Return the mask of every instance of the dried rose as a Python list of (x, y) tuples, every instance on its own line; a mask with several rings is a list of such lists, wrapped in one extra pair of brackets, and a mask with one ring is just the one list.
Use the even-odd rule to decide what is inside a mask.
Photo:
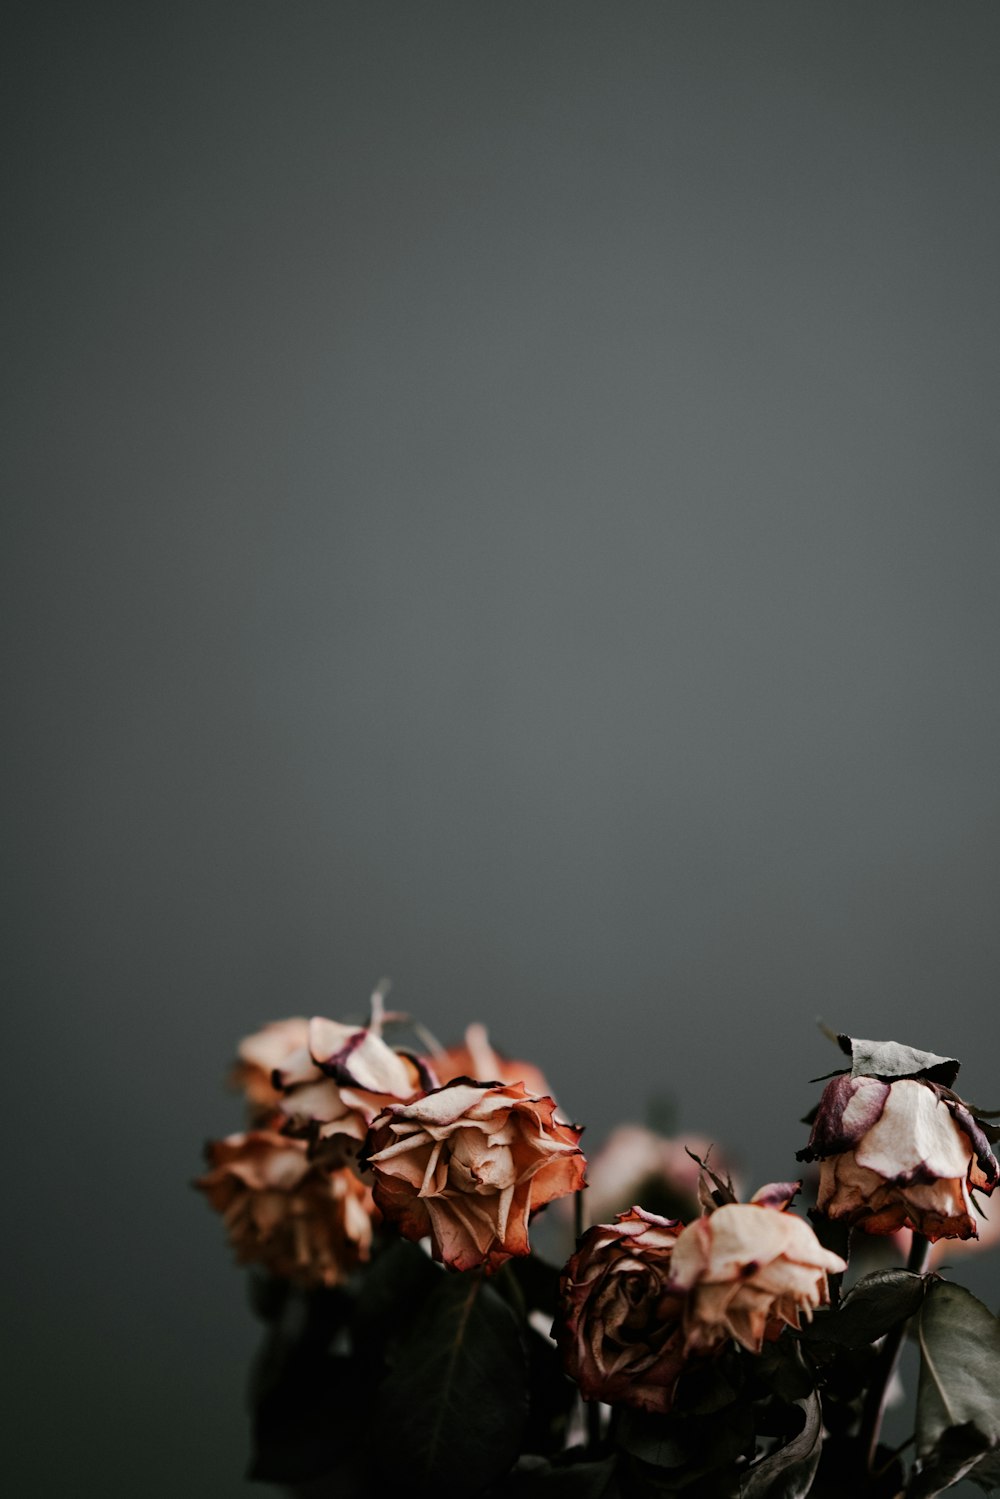
[(374, 1174), (374, 1198), (381, 1212), (405, 1237), (417, 1240), (429, 1235), (434, 1257), (461, 1271), (482, 1265), (491, 1273), (513, 1256), (529, 1254), (528, 1216), (548, 1202), (582, 1187), (586, 1163), (579, 1147), (580, 1129), (556, 1120), (554, 1100), (528, 1094), (521, 1084), (485, 1085), (460, 1079), (411, 1103), (389, 1107), (375, 1120), (361, 1158)]
[(438, 1081), (419, 1058), (389, 1046), (375, 1028), (344, 1025), (321, 1017), (309, 1020), (307, 1044), (275, 1070), (274, 1081), (282, 1094), (279, 1106), (288, 1130), (324, 1144), (322, 1152), (326, 1164), (342, 1164), (354, 1158), (371, 1122), (387, 1104), (413, 1099)]
[(231, 1243), (242, 1263), (259, 1263), (275, 1275), (307, 1287), (340, 1284), (370, 1254), (373, 1206), (371, 1193), (348, 1168), (329, 1173), (310, 1161), (306, 1144), (270, 1130), (256, 1130), (213, 1142), (206, 1148), (210, 1170), (196, 1182), (225, 1221)]
[(982, 1128), (965, 1104), (945, 1087), (925, 1077), (903, 1077), (888, 1081), (876, 1076), (843, 1074), (832, 1079), (824, 1090), (808, 1145), (799, 1158), (821, 1160), (818, 1206), (829, 1218), (840, 1219), (871, 1234), (889, 1234), (907, 1225), (933, 1241), (942, 1238), (976, 1238), (978, 1231), (969, 1189), (991, 1194), (998, 1182), (998, 1165)]
[(672, 1258), (672, 1289), (687, 1293), (684, 1311), (685, 1348), (689, 1352), (706, 1352), (731, 1338), (752, 1352), (759, 1352), (764, 1338), (775, 1339), (786, 1324), (797, 1328), (829, 1300), (827, 1274), (845, 1270), (845, 1261), (822, 1247), (809, 1223), (781, 1209), (789, 1199), (785, 1183), (776, 1189), (764, 1188), (751, 1203), (726, 1205), (687, 1226), (679, 1236)]
[(684, 1297), (671, 1287), (671, 1258), (682, 1224), (633, 1207), (610, 1224), (600, 1224), (586, 1231), (560, 1277), (560, 1312), (554, 1329), (566, 1370), (577, 1383), (585, 1399), (632, 1406), (647, 1411), (665, 1413), (671, 1408), (676, 1382), (686, 1359), (682, 1323)]
[(473, 1023), (466, 1028), (464, 1044), (452, 1047), (432, 1058), (433, 1068), (444, 1083), (458, 1077), (468, 1077), (480, 1082), (522, 1083), (528, 1092), (537, 1096), (552, 1096), (552, 1092), (541, 1070), (532, 1063), (508, 1059), (496, 1051), (490, 1041), (486, 1027), (480, 1023)]
[(300, 1016), (271, 1023), (241, 1041), (237, 1051), (237, 1061), (232, 1074), (232, 1084), (243, 1091), (255, 1117), (271, 1115), (281, 1102), (281, 1095), (273, 1083), (273, 1073), (285, 1064), (290, 1057), (307, 1046), (309, 1022)]

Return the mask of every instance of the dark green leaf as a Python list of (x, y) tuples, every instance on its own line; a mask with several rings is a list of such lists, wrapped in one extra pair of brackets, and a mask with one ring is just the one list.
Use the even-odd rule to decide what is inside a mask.
[(379, 1392), (374, 1416), (372, 1451), (388, 1479), (412, 1493), (439, 1489), (454, 1499), (473, 1495), (508, 1471), (520, 1452), (528, 1407), (526, 1356), (520, 1325), (511, 1308), (479, 1273), (444, 1274), (424, 1301), (408, 1335), (397, 1350), (395, 1361)]
[(852, 1076), (872, 1076), (887, 1080), (907, 1077), (928, 1079), (950, 1088), (958, 1075), (960, 1064), (957, 1060), (922, 1051), (893, 1041), (884, 1042), (858, 1039), (841, 1035), (839, 1039), (843, 1050), (852, 1057)]
[(763, 1386), (765, 1390), (778, 1396), (782, 1401), (794, 1404), (806, 1398), (814, 1388), (815, 1380), (814, 1374), (805, 1366), (799, 1344), (792, 1337), (783, 1337), (772, 1343), (765, 1343), (759, 1355), (753, 1357), (751, 1366), (755, 1385)]
[(367, 1268), (361, 1282), (354, 1318), (354, 1341), (358, 1348), (371, 1350), (373, 1344), (379, 1347), (388, 1340), (403, 1336), (427, 1295), (442, 1281), (445, 1272), (430, 1259), (417, 1244), (400, 1239), (379, 1254)]
[(690, 1361), (681, 1374), (674, 1397), (674, 1411), (678, 1414), (706, 1415), (714, 1413), (732, 1404), (738, 1396), (742, 1381), (742, 1372), (734, 1350), (732, 1356), (727, 1352), (716, 1358)]
[(991, 1455), (995, 1456), (990, 1439), (971, 1422), (946, 1429), (934, 1450), (915, 1472), (907, 1489), (908, 1499), (932, 1499), (967, 1476), (979, 1483), (981, 1476), (979, 1469), (980, 1461)]
[[(997, 1481), (997, 1451), (1000, 1446), (1000, 1323), (984, 1305), (962, 1287), (939, 1281), (929, 1289), (917, 1323), (921, 1360), (917, 1408), (917, 1447), (919, 1470), (914, 1482), (923, 1485), (913, 1491), (929, 1497), (963, 1474), (987, 1489)], [(935, 1475), (948, 1480), (934, 1489)]]
[(547, 1460), (529, 1457), (520, 1460), (515, 1469), (497, 1488), (489, 1491), (499, 1499), (567, 1499), (621, 1499), (614, 1457), (598, 1461)]
[(847, 1293), (838, 1308), (818, 1312), (811, 1323), (803, 1328), (800, 1337), (806, 1341), (822, 1341), (849, 1347), (859, 1347), (872, 1342), (918, 1310), (924, 1299), (927, 1283), (920, 1275), (901, 1269), (875, 1271), (864, 1277)]
[(673, 1488), (683, 1489), (713, 1470), (731, 1463), (753, 1445), (753, 1414), (745, 1404), (735, 1403), (710, 1416), (657, 1415), (630, 1409), (621, 1410), (616, 1437), (618, 1446), (650, 1471), (644, 1475), (651, 1480), (658, 1475)]
[(799, 1402), (805, 1418), (800, 1434), (749, 1469), (740, 1486), (740, 1499), (800, 1499), (808, 1493), (820, 1459), (822, 1439), (822, 1418), (818, 1395), (814, 1391), (806, 1400)]
[(624, 1451), (655, 1467), (672, 1469), (681, 1467), (687, 1462), (696, 1443), (694, 1422), (669, 1415), (659, 1415), (631, 1409), (623, 1409), (620, 1415), (616, 1438), (618, 1444)]
[(516, 1257), (507, 1263), (503, 1270), (516, 1280), (528, 1310), (539, 1310), (548, 1316), (555, 1316), (558, 1303), (558, 1285), (560, 1273), (559, 1269), (533, 1252), (529, 1255)]
[(525, 1330), (529, 1373), (529, 1416), (523, 1443), (525, 1451), (536, 1454), (555, 1454), (563, 1451), (570, 1416), (577, 1398), (576, 1387), (563, 1371), (562, 1358), (555, 1344), (529, 1325)]

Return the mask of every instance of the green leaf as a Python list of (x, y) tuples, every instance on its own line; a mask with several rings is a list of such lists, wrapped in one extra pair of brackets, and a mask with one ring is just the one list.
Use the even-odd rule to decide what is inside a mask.
[(842, 1050), (852, 1057), (852, 1076), (874, 1076), (885, 1080), (901, 1078), (926, 1078), (950, 1088), (959, 1074), (960, 1064), (957, 1060), (922, 1051), (893, 1041), (884, 1042), (859, 1039), (841, 1035), (839, 1039)]
[(643, 1466), (640, 1471), (648, 1480), (660, 1479), (672, 1489), (682, 1489), (701, 1480), (710, 1472), (733, 1462), (752, 1446), (754, 1434), (752, 1413), (745, 1404), (734, 1403), (709, 1416), (660, 1415), (633, 1409), (622, 1409), (616, 1436), (618, 1447)]
[(417, 1244), (399, 1239), (380, 1253), (367, 1268), (361, 1281), (353, 1322), (355, 1346), (367, 1348), (403, 1334), (425, 1298), (443, 1279), (445, 1272), (431, 1260)]
[(598, 1461), (547, 1460), (528, 1456), (521, 1459), (512, 1473), (496, 1490), (497, 1499), (565, 1499), (620, 1499), (621, 1493), (616, 1474), (615, 1458), (611, 1457)]
[(921, 1359), (917, 1406), (917, 1443), (918, 1467), (910, 1492), (924, 1496), (938, 1493), (964, 1475), (989, 1490), (998, 1480), (998, 1450), (1000, 1446), (1000, 1321), (964, 1287), (938, 1281), (928, 1291), (916, 1325)]
[(516, 1280), (526, 1306), (532, 1310), (540, 1310), (546, 1315), (555, 1317), (559, 1299), (558, 1290), (560, 1269), (533, 1252), (526, 1256), (519, 1256), (508, 1261), (503, 1272)]
[(925, 1279), (913, 1272), (901, 1269), (878, 1270), (860, 1279), (846, 1295), (838, 1308), (818, 1312), (811, 1323), (803, 1327), (800, 1337), (805, 1341), (820, 1341), (855, 1348), (871, 1343), (917, 1311), (923, 1302), (927, 1287)]
[(376, 1398), (372, 1451), (388, 1479), (410, 1494), (439, 1489), (454, 1499), (473, 1495), (509, 1470), (520, 1452), (528, 1407), (526, 1353), (519, 1322), (510, 1307), (479, 1273), (445, 1273), (424, 1301)]
[(819, 1399), (815, 1391), (807, 1399), (797, 1403), (804, 1412), (803, 1430), (785, 1445), (752, 1466), (740, 1486), (740, 1499), (799, 1499), (808, 1494), (820, 1460), (822, 1440), (822, 1419)]
[[(933, 1452), (914, 1474), (906, 1492), (909, 1499), (932, 1499), (967, 1476), (980, 1483), (983, 1475), (979, 1469), (980, 1460), (994, 1456), (991, 1441), (971, 1422), (946, 1430)], [(994, 1485), (988, 1481), (984, 1486), (989, 1489)]]

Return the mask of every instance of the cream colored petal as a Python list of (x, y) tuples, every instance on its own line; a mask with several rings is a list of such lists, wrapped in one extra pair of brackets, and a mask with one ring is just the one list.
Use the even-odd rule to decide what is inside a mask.
[(329, 1123), (347, 1115), (349, 1111), (336, 1084), (326, 1078), (313, 1083), (307, 1083), (295, 1088), (284, 1096), (279, 1106), (283, 1115), (293, 1121)]
[(390, 1176), (409, 1184), (419, 1195), (427, 1176), (427, 1165), (433, 1150), (431, 1142), (426, 1140), (401, 1150), (399, 1145), (391, 1146), (385, 1151), (369, 1157), (369, 1166), (377, 1166), (381, 1174)]
[(308, 1039), (308, 1021), (300, 1016), (273, 1022), (241, 1041), (237, 1052), (240, 1062), (257, 1067), (268, 1074), (283, 1064), (291, 1056), (307, 1047)]
[(463, 1218), (452, 1212), (449, 1205), (441, 1199), (427, 1199), (426, 1208), (430, 1221), (432, 1241), (438, 1251), (438, 1256), (447, 1264), (452, 1264), (462, 1268), (471, 1268), (482, 1260), (488, 1248), (489, 1236), (484, 1236), (479, 1225), (474, 1233)]
[(313, 1082), (323, 1076), (315, 1064), (307, 1047), (303, 1046), (287, 1055), (280, 1064), (276, 1064), (274, 1071), (277, 1075), (276, 1080), (278, 1086), (282, 1088), (290, 1088)]
[(709, 1260), (709, 1218), (700, 1218), (685, 1227), (678, 1237), (673, 1250), (670, 1269), (671, 1281), (681, 1289), (690, 1289), (704, 1276)]
[(496, 1230), (498, 1239), (503, 1243), (506, 1239), (508, 1231), (508, 1222), (516, 1187), (511, 1183), (500, 1192), (497, 1209)]
[(410, 1156), (416, 1151), (435, 1151), (439, 1153), (441, 1146), (440, 1141), (432, 1142), (431, 1138), (423, 1134), (417, 1138), (411, 1135), (396, 1140), (368, 1157), (370, 1164), (384, 1164), (402, 1157)]
[(485, 1090), (469, 1084), (455, 1084), (436, 1091), (407, 1105), (405, 1111), (406, 1117), (426, 1127), (447, 1127), (455, 1124), (482, 1102)]
[(424, 1197), (435, 1194), (437, 1190), (437, 1168), (442, 1149), (442, 1143), (438, 1141), (433, 1144), (425, 1166), (418, 1196)]
[(348, 1044), (337, 1056), (338, 1076), (342, 1082), (347, 1082), (372, 1094), (380, 1094), (399, 1099), (408, 1099), (417, 1088), (412, 1065), (372, 1031), (362, 1031), (360, 1039)]
[(323, 1063), (343, 1050), (353, 1038), (363, 1031), (364, 1027), (347, 1025), (314, 1015), (308, 1022), (307, 1046), (313, 1058), (317, 1064)]
[(913, 1172), (922, 1166), (938, 1177), (965, 1177), (972, 1155), (967, 1137), (956, 1124), (950, 1112), (930, 1088), (917, 1081), (905, 1079), (893, 1083), (880, 1118), (857, 1146), (855, 1152), (857, 1162), (890, 1180)]

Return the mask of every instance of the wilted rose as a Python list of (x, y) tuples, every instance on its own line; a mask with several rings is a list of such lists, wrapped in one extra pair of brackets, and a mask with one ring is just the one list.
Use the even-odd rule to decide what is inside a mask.
[(934, 1082), (914, 1077), (886, 1081), (876, 1076), (843, 1074), (831, 1080), (824, 1091), (808, 1145), (799, 1158), (821, 1160), (818, 1207), (831, 1218), (840, 1219), (869, 1233), (888, 1234), (908, 1225), (933, 1241), (942, 1238), (976, 1238), (978, 1230), (969, 1189), (991, 1194), (998, 1182), (998, 1166), (986, 1136), (966, 1105), (947, 1089)]
[(750, 1351), (759, 1352), (764, 1339), (776, 1338), (786, 1324), (796, 1328), (829, 1300), (827, 1275), (847, 1268), (844, 1260), (822, 1247), (809, 1223), (781, 1209), (791, 1196), (782, 1183), (775, 1188), (764, 1188), (751, 1203), (726, 1205), (687, 1226), (677, 1240), (672, 1259), (672, 1288), (687, 1294), (684, 1310), (685, 1347), (688, 1352), (705, 1352), (732, 1338)]
[(273, 1073), (285, 1064), (290, 1057), (307, 1046), (309, 1023), (304, 1017), (294, 1017), (271, 1023), (241, 1041), (237, 1051), (237, 1061), (232, 1074), (233, 1085), (242, 1089), (253, 1114), (258, 1117), (272, 1114), (281, 1102), (281, 1095), (273, 1082)]
[(671, 1287), (671, 1256), (683, 1225), (634, 1207), (611, 1224), (600, 1224), (586, 1231), (560, 1277), (560, 1309), (555, 1331), (566, 1369), (587, 1399), (625, 1405), (665, 1414), (671, 1407), (676, 1384), (685, 1360), (685, 1338), (682, 1326), (684, 1297)]
[(231, 1243), (241, 1263), (259, 1263), (275, 1275), (305, 1286), (333, 1286), (344, 1280), (358, 1264), (370, 1258), (373, 1206), (371, 1193), (348, 1168), (329, 1173), (309, 1160), (307, 1145), (271, 1130), (255, 1130), (211, 1143), (207, 1148), (209, 1171), (196, 1182), (225, 1221)]
[(432, 1058), (432, 1064), (440, 1079), (446, 1083), (457, 1077), (471, 1078), (479, 1082), (522, 1083), (528, 1093), (538, 1096), (552, 1096), (552, 1092), (541, 1070), (532, 1063), (509, 1059), (496, 1051), (490, 1041), (486, 1027), (480, 1023), (473, 1023), (466, 1028), (464, 1044), (449, 1048), (441, 1054)]
[(513, 1256), (529, 1254), (527, 1225), (530, 1214), (555, 1198), (581, 1188), (586, 1164), (579, 1148), (580, 1129), (556, 1120), (554, 1100), (529, 1094), (521, 1084), (486, 1086), (460, 1079), (409, 1103), (387, 1107), (374, 1123), (361, 1158), (374, 1174), (374, 1198), (383, 1215), (407, 1238), (418, 1240), (429, 1235), (434, 1257), (462, 1271), (481, 1265), (492, 1272)]
[(282, 1094), (279, 1105), (288, 1130), (323, 1143), (321, 1152), (325, 1162), (341, 1164), (354, 1158), (371, 1122), (387, 1104), (414, 1098), (438, 1080), (418, 1057), (391, 1048), (377, 1031), (369, 1027), (348, 1026), (317, 1016), (308, 1022), (307, 1044), (276, 1069), (273, 1080)]

